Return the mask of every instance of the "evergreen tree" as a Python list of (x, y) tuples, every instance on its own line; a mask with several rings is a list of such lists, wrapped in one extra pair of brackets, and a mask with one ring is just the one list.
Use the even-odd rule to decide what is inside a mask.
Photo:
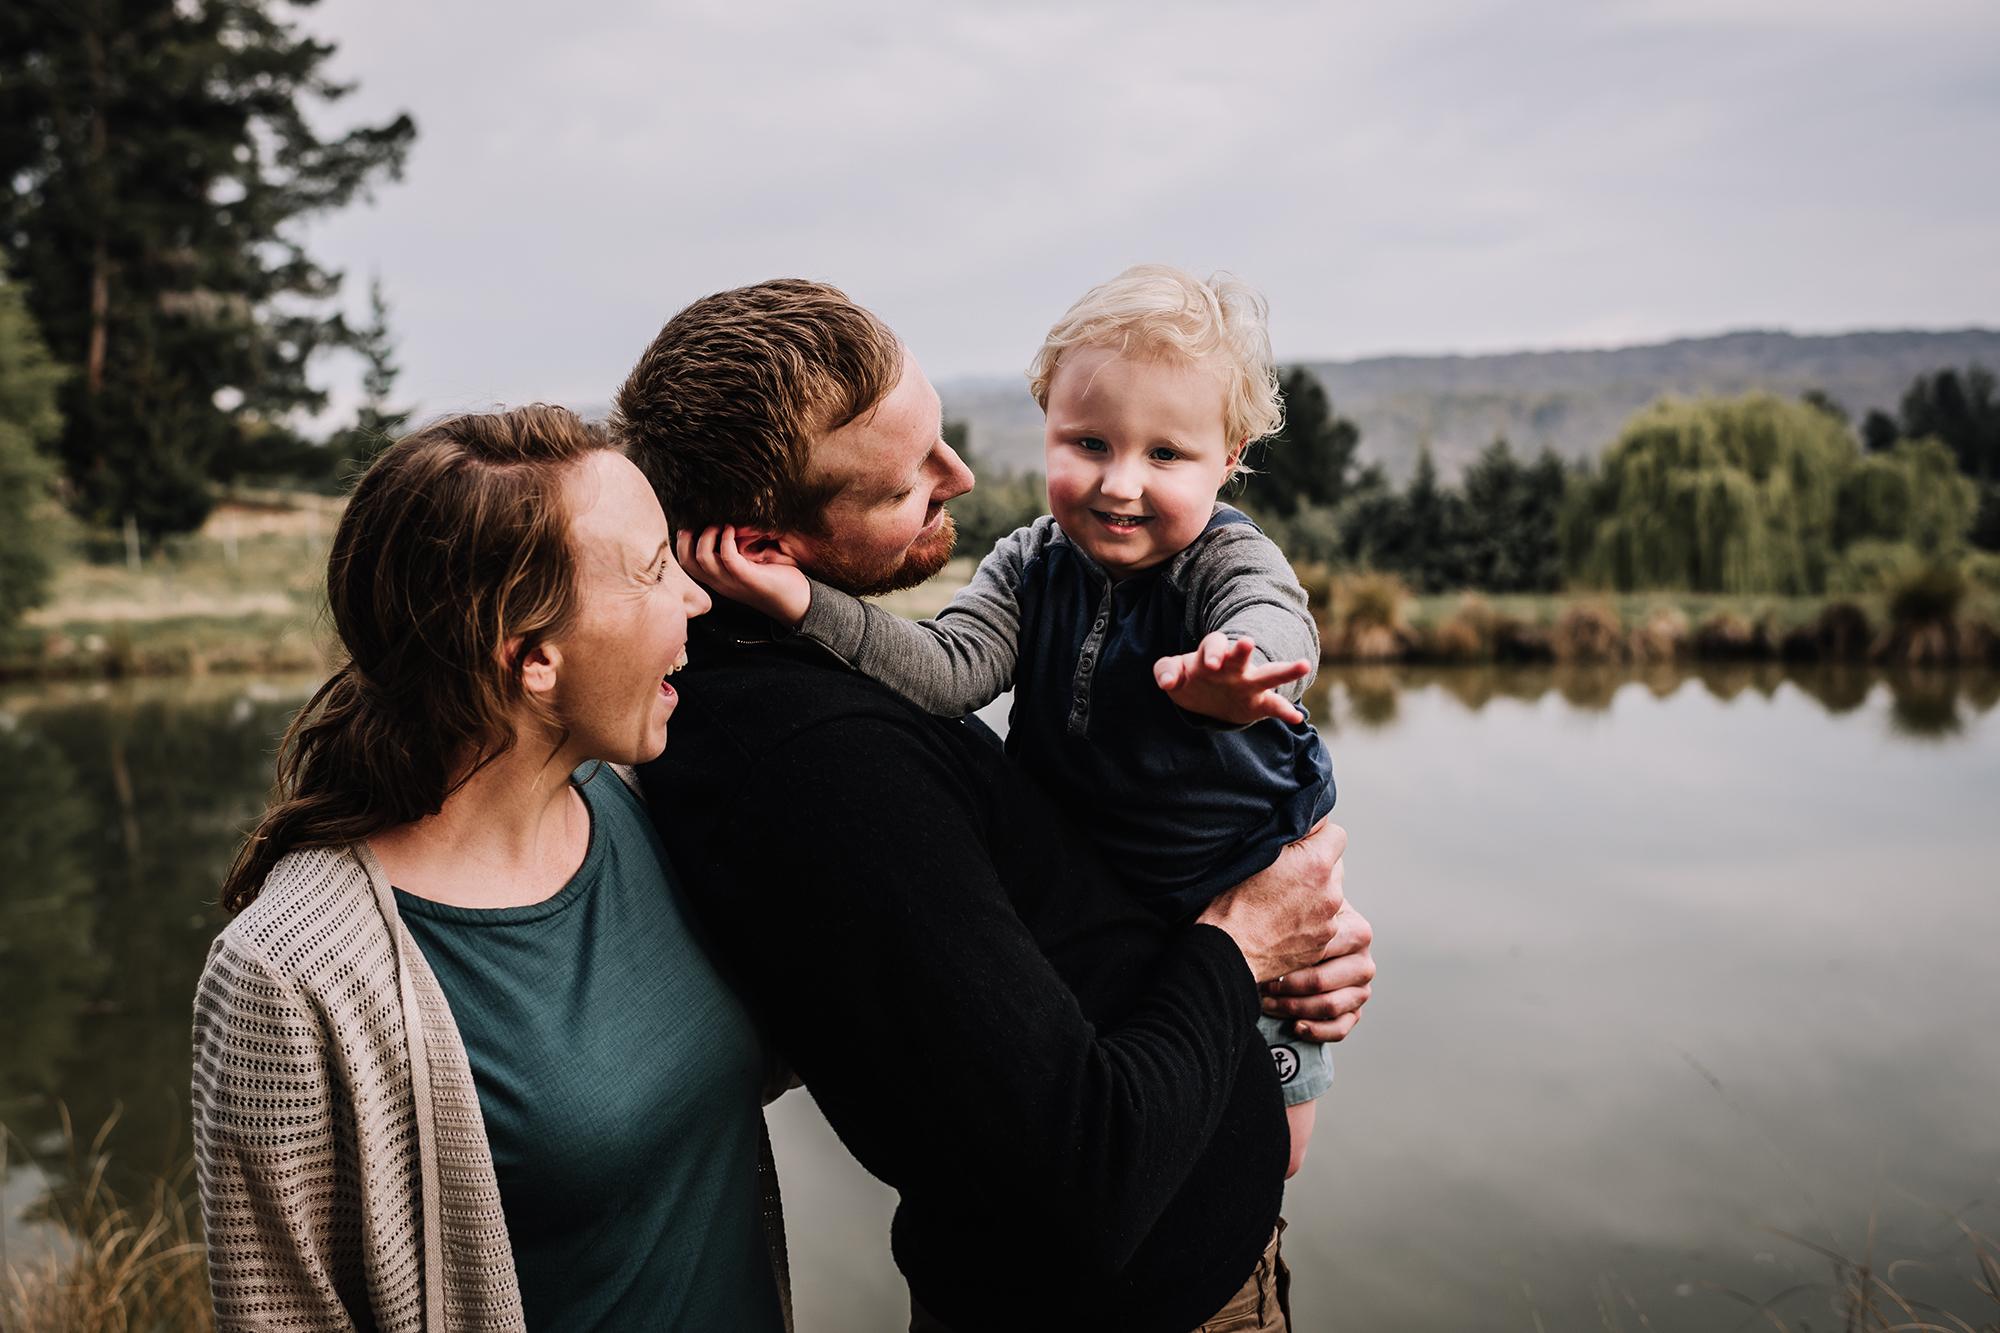
[(1894, 418), (1879, 409), (1869, 409), (1862, 426), (1862, 440), (1864, 448), (1871, 453), (1881, 453), (1893, 448), (1900, 437), (1900, 431)]
[(1467, 585), (1493, 591), (1512, 590), (1520, 586), (1525, 572), (1518, 566), (1521, 553), (1518, 528), (1525, 518), (1526, 498), (1525, 474), (1504, 438), (1496, 438), (1465, 472), (1462, 483), (1465, 522), (1462, 561)]
[(1846, 426), (1851, 424), (1852, 418), (1846, 407), (1833, 398), (1823, 389), (1815, 387), (1805, 390), (1800, 396), (1800, 400), (1807, 405), (1821, 411)]
[(1283, 373), (1280, 386), (1286, 418), (1280, 431), (1252, 449), (1251, 461), (1256, 471), (1245, 479), (1243, 494), (1247, 506), (1260, 513), (1288, 519), (1306, 505), (1337, 506), (1347, 493), (1360, 437), (1358, 428), (1348, 419), (1338, 416), (1318, 379), (1303, 367), (1293, 367)]
[(975, 485), (970, 492), (951, 502), (950, 508), (957, 534), (955, 554), (980, 560), (998, 540), (1046, 513), (1046, 485), (1041, 472), (1015, 472), (989, 466), (969, 448), (969, 425), (961, 420), (948, 420), (943, 424), (942, 437), (975, 473)]
[(106, 523), (132, 516), (151, 534), (193, 527), (209, 508), (210, 484), (269, 423), (324, 401), (306, 373), (315, 352), (348, 340), (345, 323), (327, 310), (341, 279), (308, 257), (296, 233), (302, 220), (345, 206), (377, 178), (398, 176), (415, 132), (407, 116), (323, 138), (308, 113), (353, 91), (323, 72), (333, 47), (301, 34), (280, 12), (282, 0), (81, 0), (73, 4), (19, 4), (0, 7), (0, 173), (12, 187), (0, 199), (0, 246), (8, 247), (53, 355), (77, 371), (64, 386), (59, 454), (79, 512)]
[(1915, 379), (1901, 403), (1900, 435), (1905, 439), (1936, 438), (1948, 446), (1962, 471), (1985, 487), (2000, 481), (2000, 401), (1993, 372), (1975, 364), (1962, 373), (1949, 367)]
[(1521, 572), (1520, 591), (1554, 591), (1562, 586), (1563, 572), (1559, 534), (1561, 516), (1575, 472), (1552, 448), (1545, 447), (1525, 472), (1523, 506), (1517, 529), (1517, 565)]
[(1568, 472), (1560, 458), (1547, 448), (1531, 467), (1520, 464), (1503, 437), (1489, 445), (1466, 471), (1462, 483), (1462, 529), (1457, 560), (1463, 585), (1496, 592), (1553, 590), (1560, 584), (1560, 570), (1557, 523)]
[(411, 414), (409, 409), (388, 406), (401, 370), (393, 358), (394, 348), (388, 325), (389, 310), (378, 277), (370, 285), (370, 322), (354, 336), (354, 347), (364, 361), (362, 388), (364, 396), (354, 424), (330, 441), (329, 447), (339, 459), (363, 465), (403, 433)]
[(53, 472), (39, 449), (61, 429), (55, 401), (62, 372), (49, 357), (17, 286), (0, 274), (0, 630), (12, 626), (23, 613), (44, 600), (50, 571), (46, 523), (36, 510), (52, 502)]

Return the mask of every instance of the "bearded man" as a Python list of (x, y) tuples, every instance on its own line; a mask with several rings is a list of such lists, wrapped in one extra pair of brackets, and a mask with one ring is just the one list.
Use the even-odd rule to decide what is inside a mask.
[[(1278, 1083), (1255, 1027), (1262, 981), (1290, 972), (1282, 1006), (1336, 1041), (1353, 1027), (1373, 976), (1369, 927), (1341, 896), (1342, 831), (1328, 825), (1183, 927), (1164, 924), (1135, 902), (1077, 827), (1011, 764), (977, 720), (934, 718), (813, 642), (721, 598), (693, 627), (671, 744), (640, 774), (671, 862), (699, 906), (716, 952), (849, 1151), (899, 1194), (891, 1249), (912, 1290), (913, 1329), (1124, 1328), (1184, 1333), (1228, 1310), (1261, 1311), (1253, 1328), (1284, 1329), (1285, 1279), (1276, 1244), (1288, 1139)], [(861, 596), (916, 585), (940, 570), (953, 548), (949, 501), (972, 487), (970, 471), (942, 438), (939, 399), (911, 353), (878, 318), (826, 285), (782, 279), (703, 298), (667, 323), (617, 394), (613, 423), (683, 538), (717, 524), (749, 559), (794, 563), (822, 582)]]

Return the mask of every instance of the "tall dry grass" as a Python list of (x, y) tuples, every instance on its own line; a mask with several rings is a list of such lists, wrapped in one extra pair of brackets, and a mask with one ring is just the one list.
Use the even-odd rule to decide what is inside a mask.
[[(155, 1181), (144, 1200), (121, 1199), (105, 1180), (111, 1158), (105, 1146), (117, 1117), (111, 1117), (88, 1144), (80, 1146), (66, 1109), (60, 1109), (67, 1171), (45, 1173), (72, 1183), (51, 1190), (39, 1217), (58, 1225), (62, 1234), (46, 1251), (26, 1259), (0, 1255), (0, 1329), (8, 1333), (211, 1333), (214, 1327), (203, 1243), (183, 1196), (188, 1169)], [(0, 1127), (0, 1174), (5, 1172), (14, 1139)]]
[[(1833, 1276), (1829, 1283), (1801, 1285), (1761, 1300), (1731, 1289), (1712, 1285), (1710, 1289), (1749, 1308), (1752, 1318), (1779, 1333), (1804, 1333), (1833, 1326), (1843, 1333), (2000, 1333), (2000, 1243), (1953, 1215), (1951, 1221), (1970, 1250), (1975, 1275), (1969, 1279), (1969, 1303), (1959, 1308), (1970, 1312), (1975, 1304), (1984, 1309), (1970, 1318), (1907, 1294), (1897, 1286), (1910, 1274), (1938, 1267), (1933, 1261), (1908, 1258), (1885, 1262), (1876, 1254), (1873, 1219), (1862, 1255), (1857, 1258), (1790, 1232), (1768, 1227), (1770, 1233), (1820, 1256), (1832, 1266)], [(1795, 1325), (1776, 1310), (1780, 1304), (1795, 1304), (1800, 1296), (1822, 1296), (1832, 1325), (1801, 1317)]]

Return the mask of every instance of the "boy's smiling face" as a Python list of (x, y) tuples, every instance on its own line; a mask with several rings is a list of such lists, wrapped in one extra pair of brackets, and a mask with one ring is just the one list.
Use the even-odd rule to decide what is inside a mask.
[(1066, 534), (1115, 578), (1123, 578), (1169, 559), (1192, 542), (1207, 524), (1218, 491), (1240, 452), (1224, 436), (1224, 381), (1209, 365), (1145, 352), (1125, 353), (1112, 348), (1086, 347), (1065, 352), (1049, 383), (1045, 436), (1046, 470), (1051, 511)]

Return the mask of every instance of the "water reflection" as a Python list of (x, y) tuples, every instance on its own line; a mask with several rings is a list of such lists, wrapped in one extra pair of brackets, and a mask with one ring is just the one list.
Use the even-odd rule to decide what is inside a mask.
[(1725, 705), (1747, 695), (1769, 700), (1788, 687), (1815, 701), (1830, 716), (1839, 717), (1860, 710), (1878, 689), (1887, 693), (1889, 729), (1897, 736), (1917, 740), (1947, 740), (1964, 732), (1968, 718), (1988, 713), (2000, 699), (2000, 673), (1969, 670), (1883, 670), (1848, 664), (1799, 666), (1775, 662), (1736, 662), (1607, 664), (1603, 663), (1442, 666), (1329, 665), (1322, 668), (1306, 701), (1320, 724), (1336, 730), (1345, 723), (1374, 731), (1395, 726), (1399, 718), (1398, 694), (1412, 690), (1438, 689), (1476, 713), (1498, 699), (1532, 704), (1551, 694), (1579, 712), (1604, 712), (1629, 687), (1665, 701), (1685, 689), (1696, 688)]
[(0, 698), (0, 997), (11, 1031), (0, 1065), (0, 1119), (46, 1164), (64, 1160), (59, 1100), (86, 1139), (117, 1111), (120, 1121), (112, 1142), (113, 1182), (138, 1190), (185, 1154), (188, 1018), (194, 982), (222, 914), (213, 905), (223, 869), (268, 790), (273, 743), (311, 683), (272, 686), (235, 683), (13, 692)]
[[(1322, 1117), (1313, 1159), (1287, 1196), (1293, 1262), (1310, 1328), (1733, 1327), (1742, 1316), (1710, 1283), (1766, 1297), (1829, 1277), (1821, 1259), (1758, 1228), (1777, 1225), (1860, 1254), (1878, 1206), (1884, 1258), (1932, 1257), (1932, 1276), (1903, 1275), (1950, 1308), (1993, 1314), (1965, 1301), (1967, 1252), (1940, 1211), (1992, 1198), (2000, 1161), (2000, 1053), (1989, 1036), (2000, 993), (1989, 963), (2000, 907), (1989, 880), (2000, 845), (1985, 814), (2000, 783), (2000, 675), (1749, 664), (1325, 669), (1309, 702), (1332, 738), (1344, 820), (1357, 837), (1348, 881), (1380, 929), (1386, 980)], [(212, 900), (237, 838), (265, 797), (275, 739), (312, 681), (249, 686), (228, 681), (0, 694), (0, 1120), (38, 1148), (53, 1190), (70, 1188), (54, 1097), (66, 1100), (84, 1136), (122, 1105), (111, 1160), (128, 1193), (184, 1156), (189, 1001), (207, 943), (223, 919)], [(787, 1191), (802, 1328), (871, 1330), (893, 1326), (903, 1295), (886, 1253), (887, 1203), (798, 1096), (772, 1115)], [(0, 1225), (14, 1230), (44, 1192), (42, 1177), (14, 1165), (0, 1188)], [(1826, 1293), (1808, 1289), (1781, 1307), (1791, 1327), (1819, 1326)], [(1971, 1220), (1995, 1231), (1991, 1204)]]

